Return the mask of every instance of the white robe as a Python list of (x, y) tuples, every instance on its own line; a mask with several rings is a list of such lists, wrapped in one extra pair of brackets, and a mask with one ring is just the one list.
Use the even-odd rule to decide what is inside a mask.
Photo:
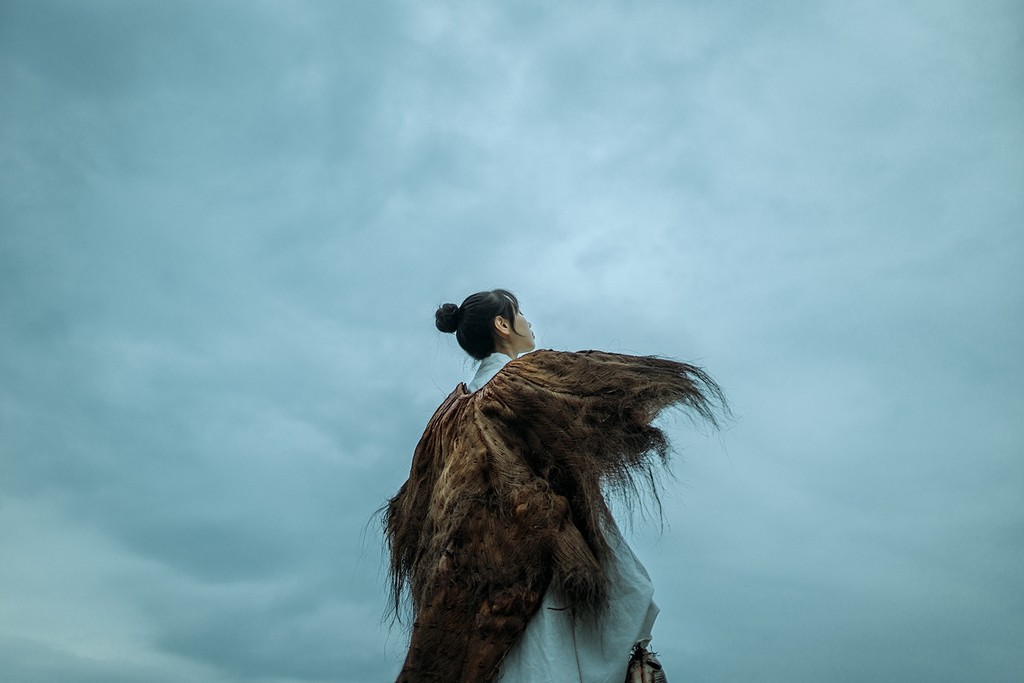
[[(519, 641), (513, 646), (503, 663), (499, 683), (621, 683), (625, 678), (630, 650), (638, 642), (645, 643), (651, 639), (651, 631), (659, 609), (652, 599), (654, 588), (648, 574), (617, 529), (613, 528), (607, 531), (614, 561), (608, 572), (611, 580), (608, 611), (598, 620), (581, 620), (574, 624), (573, 616), (556, 590), (548, 589), (537, 613), (532, 617)], [(482, 360), (474, 377), (467, 385), (468, 391), (476, 391), (494, 376), (512, 358), (500, 353), (495, 353)]]

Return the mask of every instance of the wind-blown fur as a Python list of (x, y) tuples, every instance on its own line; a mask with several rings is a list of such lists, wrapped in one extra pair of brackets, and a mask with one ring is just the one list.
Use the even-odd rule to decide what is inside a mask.
[(670, 360), (590, 351), (577, 353), (538, 351), (511, 361), (476, 394), (459, 385), (434, 413), (415, 451), (409, 478), (384, 510), (384, 525), (389, 546), (394, 607), (398, 612), (405, 589), (411, 598), (414, 616), (410, 647), (399, 682), (484, 682), (493, 680), (505, 655), (522, 633), (549, 585), (561, 591), (577, 615), (599, 615), (606, 605), (610, 581), (605, 569), (610, 551), (604, 530), (613, 524), (603, 489), (633, 490), (637, 481), (654, 483), (654, 466), (668, 457), (668, 443), (663, 433), (650, 422), (668, 406), (682, 406), (715, 426), (717, 410), (726, 406), (717, 384), (698, 367)]

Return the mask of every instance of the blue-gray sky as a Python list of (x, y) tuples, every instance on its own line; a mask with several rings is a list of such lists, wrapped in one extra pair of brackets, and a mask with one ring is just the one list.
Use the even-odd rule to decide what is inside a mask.
[(830, 2), (174, 2), (1, 0), (0, 31), (0, 662), (10, 683), (152, 681), (367, 682), (388, 680), (398, 668), (406, 634), (381, 622), (386, 603), (375, 510), (405, 479), (413, 445), (434, 407), (471, 369), (452, 339), (432, 329), (437, 304), (500, 285), (517, 291), (543, 347), (659, 354), (700, 362), (724, 384), (739, 419), (724, 434), (708, 436), (675, 417), (665, 420), (678, 448), (663, 534), (638, 521), (632, 542), (654, 578), (662, 610), (653, 641), (673, 678), (689, 681), (1017, 681), (1024, 666), (1024, 91), (1024, 10), (1010, 1)]

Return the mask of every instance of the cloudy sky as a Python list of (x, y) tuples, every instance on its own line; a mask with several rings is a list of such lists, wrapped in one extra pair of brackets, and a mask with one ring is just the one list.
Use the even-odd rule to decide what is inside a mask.
[(435, 306), (484, 288), (507, 287), (518, 293), (543, 347), (659, 354), (701, 363), (725, 386), (737, 417), (728, 430), (710, 435), (671, 415), (665, 421), (678, 451), (662, 529), (639, 519), (630, 538), (656, 583), (662, 612), (653, 641), (674, 681), (1018, 681), (1024, 662), (1024, 18), (1020, 3), (997, 0), (818, 2), (439, 2), (0, 0), (0, 660), (9, 682), (377, 682), (395, 675), (407, 634), (386, 622), (379, 530), (372, 513), (404, 482), (413, 446), (433, 408), (472, 369), (451, 338), (432, 329)]

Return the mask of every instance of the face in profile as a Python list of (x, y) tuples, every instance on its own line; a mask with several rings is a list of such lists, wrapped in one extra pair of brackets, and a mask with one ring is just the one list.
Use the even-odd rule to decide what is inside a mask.
[(521, 311), (517, 310), (515, 320), (512, 339), (511, 340), (514, 346), (518, 343), (516, 348), (517, 354), (527, 353), (535, 348), (535, 338), (532, 330), (532, 326)]
[(532, 330), (532, 326), (520, 310), (516, 310), (515, 316), (511, 326), (506, 319), (500, 316), (495, 318), (496, 345), (500, 351), (514, 358), (521, 354), (531, 351), (535, 348), (535, 340)]

